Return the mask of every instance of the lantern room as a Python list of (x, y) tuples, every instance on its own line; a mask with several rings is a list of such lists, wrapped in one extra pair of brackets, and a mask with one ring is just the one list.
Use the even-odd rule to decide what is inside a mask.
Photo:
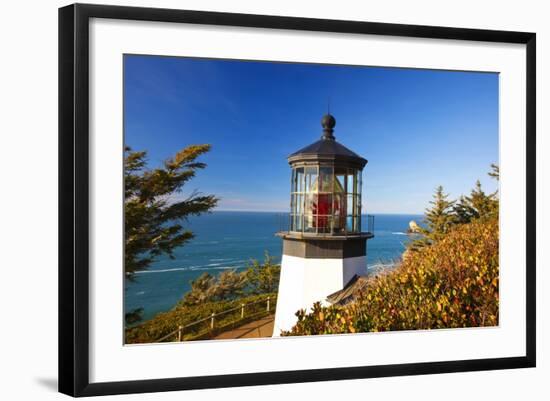
[(344, 235), (361, 233), (361, 203), (362, 171), (367, 161), (336, 141), (333, 133), (336, 122), (332, 115), (328, 114), (322, 118), (323, 135), (320, 140), (290, 155), (288, 160), (292, 169), (289, 232), (294, 233), (302, 233), (322, 235)]

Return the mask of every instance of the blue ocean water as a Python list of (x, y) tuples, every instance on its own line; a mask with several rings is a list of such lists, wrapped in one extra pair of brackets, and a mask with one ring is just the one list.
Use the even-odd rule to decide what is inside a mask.
[[(224, 212), (220, 211), (189, 219), (189, 228), (195, 233), (195, 239), (174, 252), (175, 260), (162, 256), (146, 270), (136, 274), (134, 281), (125, 281), (125, 310), (130, 311), (140, 307), (144, 309), (143, 316), (145, 320), (152, 318), (158, 313), (172, 308), (190, 288), (190, 282), (203, 273), (208, 272), (214, 275), (225, 269), (245, 269), (252, 258), (263, 261), (266, 250), (278, 263), (281, 258), (282, 240), (273, 234), (279, 230), (280, 214), (263, 212)], [(411, 220), (420, 222), (424, 216), (415, 215), (381, 214), (375, 216), (374, 231), (376, 236), (368, 241), (367, 264), (370, 266), (400, 257), (409, 238), (405, 233)], [(367, 227), (366, 216), (363, 216), (363, 226)]]

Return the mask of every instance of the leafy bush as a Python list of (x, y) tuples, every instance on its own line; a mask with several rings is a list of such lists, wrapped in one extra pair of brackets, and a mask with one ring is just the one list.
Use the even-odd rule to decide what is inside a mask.
[(278, 291), (280, 275), (280, 265), (273, 262), (273, 258), (266, 250), (263, 264), (253, 258), (245, 273), (247, 282), (247, 291), (252, 294), (272, 293)]
[(470, 223), (456, 226), (440, 240), (432, 245), (423, 247), (416, 252), (410, 252), (399, 267), (394, 270), (372, 278), (355, 302), (349, 305), (323, 307), (317, 302), (309, 314), (302, 310), (297, 312), (298, 322), (291, 330), (282, 335), (304, 335), (447, 328), (490, 326), (498, 325), (499, 295), (499, 241), (498, 218), (474, 220)]
[(196, 305), (207, 302), (224, 301), (233, 300), (244, 296), (271, 293), (277, 292), (279, 282), (280, 270), (280, 265), (274, 264), (271, 256), (266, 252), (263, 264), (254, 259), (251, 260), (246, 270), (239, 272), (235, 269), (231, 270), (227, 270), (215, 276), (206, 272), (191, 282), (191, 290), (185, 294), (180, 303), (184, 305)]
[(180, 302), (185, 305), (196, 305), (207, 302), (224, 301), (231, 300), (243, 295), (247, 282), (246, 272), (238, 272), (234, 269), (221, 272), (217, 276), (213, 276), (209, 273), (205, 272), (195, 280), (191, 281), (191, 290), (185, 294), (183, 298)]

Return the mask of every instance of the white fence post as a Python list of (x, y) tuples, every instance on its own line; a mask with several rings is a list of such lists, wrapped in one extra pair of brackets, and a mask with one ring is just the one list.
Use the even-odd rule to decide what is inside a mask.
[(267, 312), (271, 311), (270, 310), (270, 297), (268, 297), (267, 300)]
[(214, 329), (215, 315), (215, 313), (212, 313), (211, 318), (211, 329)]
[(244, 312), (245, 304), (243, 304), (245, 303), (241, 304), (241, 319), (245, 318), (244, 317)]
[(180, 341), (181, 343), (183, 335), (182, 337), (183, 326), (180, 325), (178, 328), (178, 341), (179, 343)]

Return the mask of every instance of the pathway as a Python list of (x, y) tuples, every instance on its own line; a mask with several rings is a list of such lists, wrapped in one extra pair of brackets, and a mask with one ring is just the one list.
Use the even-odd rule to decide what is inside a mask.
[(274, 322), (274, 315), (269, 315), (256, 321), (245, 324), (244, 325), (229, 331), (224, 332), (215, 337), (214, 339), (231, 339), (250, 338), (271, 337), (273, 332)]

